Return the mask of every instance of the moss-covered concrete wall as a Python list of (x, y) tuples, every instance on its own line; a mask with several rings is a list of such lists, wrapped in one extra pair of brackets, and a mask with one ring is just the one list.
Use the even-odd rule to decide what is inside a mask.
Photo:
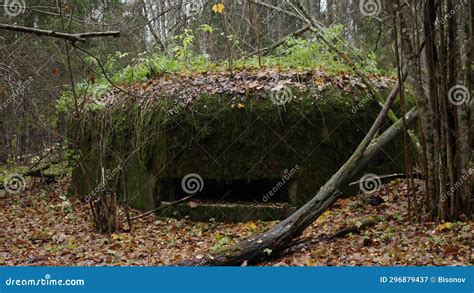
[[(351, 154), (372, 124), (381, 107), (373, 100), (366, 100), (361, 107), (359, 102), (367, 98), (364, 90), (354, 90), (349, 93), (338, 88), (330, 87), (322, 91), (307, 90), (303, 91), (294, 89), (292, 100), (283, 106), (277, 106), (268, 99), (247, 97), (243, 99), (224, 94), (211, 96), (203, 95), (184, 106), (171, 97), (157, 97), (152, 101), (120, 103), (101, 109), (88, 111), (79, 128), (76, 124), (70, 131), (72, 141), (83, 141), (79, 148), (78, 158), (82, 162), (74, 170), (72, 188), (78, 196), (90, 194), (96, 187), (101, 175), (101, 168), (112, 170), (118, 166), (122, 167), (119, 175), (107, 181), (106, 185), (115, 190), (136, 208), (147, 210), (159, 204), (163, 191), (161, 184), (167, 178), (181, 178), (189, 173), (196, 173), (205, 179), (227, 180), (272, 178), (278, 181), (290, 170), (298, 164), (298, 169), (292, 179), (296, 181), (296, 188), (290, 198), (291, 205), (298, 206), (310, 199)], [(403, 170), (402, 140), (400, 139), (383, 150), (384, 155), (368, 169), (372, 172), (379, 174)]]

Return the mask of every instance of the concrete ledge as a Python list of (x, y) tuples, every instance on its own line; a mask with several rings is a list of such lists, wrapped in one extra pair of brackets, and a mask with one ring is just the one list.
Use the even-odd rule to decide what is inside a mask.
[[(211, 219), (221, 222), (241, 222), (258, 220), (265, 221), (271, 221), (284, 219), (295, 210), (289, 204), (267, 205), (262, 204), (228, 203), (215, 204), (209, 203), (197, 203), (197, 207), (191, 207), (188, 203), (184, 203), (172, 207), (166, 208), (157, 213), (158, 216), (178, 218), (183, 218), (187, 216), (194, 221), (208, 221)], [(169, 203), (163, 201), (162, 205), (169, 205)]]

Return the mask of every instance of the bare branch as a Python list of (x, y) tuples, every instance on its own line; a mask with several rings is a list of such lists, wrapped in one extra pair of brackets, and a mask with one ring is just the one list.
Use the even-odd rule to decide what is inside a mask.
[(299, 36), (310, 29), (310, 25), (305, 26), (290, 34), (289, 34), (271, 45), (272, 46), (262, 48), (259, 50), (257, 50), (246, 55), (243, 57), (246, 58), (252, 56), (259, 53), (263, 53), (264, 55), (268, 54), (276, 48), (281, 45), (285, 42), (291, 37)]
[(144, 213), (134, 217), (130, 218), (130, 220), (134, 220), (145, 217), (165, 208), (169, 208), (176, 205), (187, 202), (193, 198), (195, 194), (191, 194), (183, 198), (172, 202), (166, 205), (163, 205)]
[(263, 7), (265, 7), (269, 9), (274, 10), (280, 13), (284, 14), (288, 16), (294, 17), (304, 22), (305, 20), (301, 17), (298, 15), (294, 13), (284, 9), (278, 6), (274, 6), (258, 0), (251, 0), (251, 2), (252, 2)]
[(73, 34), (66, 33), (53, 31), (20, 26), (5, 24), (0, 24), (0, 29), (19, 32), (35, 34), (39, 36), (46, 36), (64, 39), (74, 42), (85, 42), (87, 38), (111, 36), (116, 37), (120, 36), (120, 31), (93, 32), (89, 32)]

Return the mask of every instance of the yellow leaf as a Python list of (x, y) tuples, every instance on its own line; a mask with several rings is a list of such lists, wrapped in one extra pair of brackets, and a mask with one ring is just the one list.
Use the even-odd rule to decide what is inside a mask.
[(316, 220), (316, 224), (320, 224), (324, 222), (325, 220), (331, 213), (328, 209), (327, 211), (326, 211)]
[(75, 239), (69, 239), (67, 246), (68, 249), (73, 250), (76, 248), (76, 243)]
[(212, 11), (215, 13), (223, 14), (222, 13), (225, 7), (224, 6), (222, 3), (217, 3), (212, 6)]
[(315, 262), (309, 257), (305, 259), (305, 265), (308, 266), (315, 266)]
[(113, 240), (115, 240), (120, 241), (129, 239), (129, 235), (124, 233), (113, 233), (111, 236)]
[(240, 103), (237, 105), (238, 109), (242, 109), (245, 108), (245, 105)]
[(248, 228), (252, 230), (253, 230), (257, 229), (257, 225), (253, 222), (249, 222), (247, 225)]
[(441, 224), (436, 227), (436, 230), (441, 232), (442, 231), (451, 229), (453, 225), (451, 222), (447, 222), (442, 224)]
[(312, 250), (311, 250), (310, 254), (311, 258), (313, 258), (317, 259), (322, 257), (327, 254), (327, 252), (325, 248), (323, 247), (319, 248), (316, 249)]

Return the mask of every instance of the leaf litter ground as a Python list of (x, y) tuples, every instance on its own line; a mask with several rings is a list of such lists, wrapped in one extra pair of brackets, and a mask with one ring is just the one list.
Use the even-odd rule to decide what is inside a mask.
[[(7, 266), (43, 265), (54, 266), (142, 266), (169, 265), (192, 257), (200, 258), (210, 252), (215, 253), (228, 245), (268, 229), (275, 222), (218, 223), (214, 222), (200, 223), (182, 219), (158, 218), (152, 215), (134, 221), (132, 233), (126, 232), (127, 224), (121, 224), (117, 233), (106, 235), (96, 233), (92, 224), (87, 204), (63, 196), (69, 184), (67, 180), (53, 187), (37, 184), (18, 194), (0, 193), (0, 265)], [(272, 266), (405, 265), (451, 265), (460, 266), (473, 265), (473, 249), (474, 222), (436, 223), (423, 218), (420, 224), (408, 221), (406, 214), (408, 199), (405, 194), (406, 184), (402, 179), (382, 186), (374, 195), (382, 197), (385, 202), (375, 207), (367, 204), (367, 195), (359, 195), (349, 198), (341, 198), (305, 231), (298, 244), (290, 248), (291, 252), (271, 261), (264, 262), (259, 265)], [(327, 237), (348, 226), (358, 225), (370, 216), (382, 216), (386, 219), (359, 232), (330, 240)], [(417, 182), (417, 192), (421, 193), (423, 188), (421, 182)], [(121, 210), (119, 219), (125, 219)], [(132, 211), (133, 215), (138, 215), (139, 211)]]

